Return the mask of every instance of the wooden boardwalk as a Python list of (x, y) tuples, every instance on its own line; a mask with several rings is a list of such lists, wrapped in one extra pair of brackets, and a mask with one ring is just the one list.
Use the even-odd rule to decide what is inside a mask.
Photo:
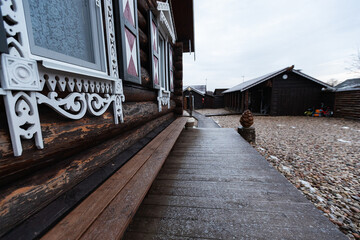
[(214, 128), (206, 129), (184, 129), (129, 227), (123, 239), (272, 239), (348, 239), (329, 221), (294, 187), (232, 129)]

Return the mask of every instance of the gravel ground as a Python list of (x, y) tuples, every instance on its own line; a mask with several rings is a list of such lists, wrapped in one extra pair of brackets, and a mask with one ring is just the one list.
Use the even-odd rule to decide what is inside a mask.
[[(342, 119), (332, 118), (292, 117), (287, 116), (283, 117), (255, 116), (256, 144), (253, 145), (265, 158), (310, 200), (335, 224), (351, 239), (360, 239), (360, 122)], [(233, 115), (229, 116), (216, 116), (212, 117), (221, 127), (232, 128), (236, 129), (239, 124), (240, 115)], [(197, 111), (204, 114), (223, 113), (225, 109), (207, 109)]]

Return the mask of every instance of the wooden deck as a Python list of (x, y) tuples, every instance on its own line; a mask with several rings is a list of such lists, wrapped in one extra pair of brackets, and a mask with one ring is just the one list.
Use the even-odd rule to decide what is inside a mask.
[(209, 128), (207, 129), (193, 129), (183, 130), (173, 149), (126, 232), (124, 239), (271, 239), (348, 239), (329, 221), (295, 188), (246, 142), (233, 129)]

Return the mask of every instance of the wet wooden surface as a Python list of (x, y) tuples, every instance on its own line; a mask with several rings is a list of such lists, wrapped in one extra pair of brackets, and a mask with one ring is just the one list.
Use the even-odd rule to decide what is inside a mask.
[(70, 213), (45, 235), (42, 239), (117, 239), (122, 236), (128, 225), (162, 166), (176, 140), (185, 125), (187, 118), (183, 117), (177, 119), (172, 123), (114, 174)]
[(135, 216), (123, 239), (348, 239), (315, 208), (311, 203), (244, 140), (232, 129), (211, 128), (203, 129), (188, 129), (183, 131)]

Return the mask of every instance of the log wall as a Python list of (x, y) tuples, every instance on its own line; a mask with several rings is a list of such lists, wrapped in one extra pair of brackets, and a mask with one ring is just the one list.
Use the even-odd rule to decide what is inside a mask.
[(360, 90), (354, 90), (352, 91), (346, 91), (336, 92), (335, 95), (335, 100), (334, 115), (335, 117), (339, 117), (353, 119), (360, 120)]
[(22, 140), (23, 146), (23, 154), (19, 157), (14, 157), (9, 132), (3, 101), (0, 100), (0, 226), (0, 238), (12, 228), (36, 213), (108, 163), (116, 156), (125, 151), (134, 144), (142, 140), (144, 136), (164, 123), (172, 120), (177, 114), (182, 116), (182, 91), (183, 65), (182, 60), (183, 46), (181, 42), (173, 44), (174, 56), (174, 91), (171, 95), (171, 107), (163, 106), (161, 112), (158, 111), (157, 90), (152, 89), (152, 80), (150, 76), (148, 24), (148, 11), (155, 8), (156, 0), (138, 0), (138, 15), (142, 84), (134, 84), (123, 79), (125, 102), (123, 103), (124, 123), (115, 124), (111, 107), (106, 113), (99, 117), (95, 117), (88, 115), (79, 120), (72, 120), (62, 117), (46, 106), (39, 105), (39, 109), (44, 145), (44, 149), (40, 150), (35, 147), (33, 140)]

